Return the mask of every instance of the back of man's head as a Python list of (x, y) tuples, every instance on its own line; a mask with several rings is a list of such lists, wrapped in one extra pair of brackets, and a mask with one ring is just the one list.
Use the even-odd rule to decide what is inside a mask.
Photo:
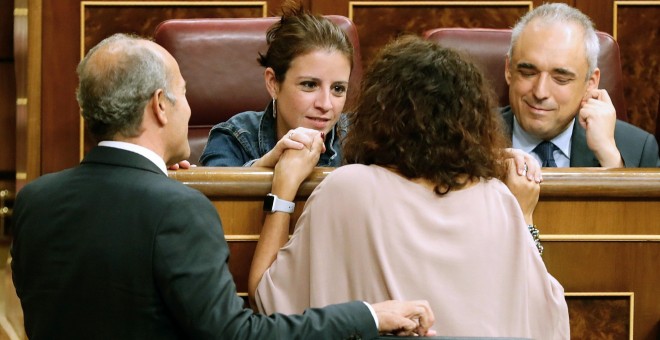
[(103, 40), (89, 51), (78, 66), (79, 86), (77, 90), (77, 99), (88, 130), (97, 141), (104, 140), (112, 140), (114, 136), (118, 134), (124, 137), (135, 137), (139, 135), (145, 106), (156, 90), (163, 89), (168, 99), (174, 103), (175, 98), (168, 88), (169, 81), (166, 66), (161, 55), (151, 46), (149, 41), (138, 37), (121, 34), (116, 34)]

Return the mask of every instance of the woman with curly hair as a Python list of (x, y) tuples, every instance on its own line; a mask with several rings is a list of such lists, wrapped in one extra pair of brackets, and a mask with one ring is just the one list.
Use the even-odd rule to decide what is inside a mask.
[[(416, 37), (404, 37), (388, 45), (378, 54), (365, 75), (356, 112), (349, 117), (350, 127), (343, 149), (346, 165), (334, 170), (311, 194), (289, 242), (280, 249), (288, 235), (288, 224), (276, 222), (286, 214), (277, 211), (268, 215), (255, 255), (249, 281), (249, 290), (258, 309), (265, 313), (297, 313), (306, 308), (353, 299), (376, 301), (384, 299), (428, 299), (436, 317), (435, 329), (438, 335), (563, 339), (569, 337), (568, 313), (562, 286), (548, 273), (528, 227), (533, 224), (532, 214), (538, 200), (539, 184), (516, 173), (512, 162), (504, 162), (506, 141), (493, 97), (478, 69), (456, 52)], [(297, 186), (310, 172), (320, 143), (310, 149), (286, 151), (275, 169), (272, 193), (292, 200)]]

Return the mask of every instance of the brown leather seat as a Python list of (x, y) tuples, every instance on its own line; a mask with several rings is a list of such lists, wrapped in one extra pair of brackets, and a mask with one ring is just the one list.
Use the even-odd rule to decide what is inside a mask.
[[(501, 106), (505, 106), (509, 104), (508, 88), (504, 74), (506, 54), (508, 50), (511, 38), (511, 29), (459, 28), (436, 28), (425, 32), (424, 37), (443, 46), (465, 51), (483, 71), (492, 84)], [(601, 71), (599, 87), (607, 90), (615, 107), (619, 119), (627, 121), (623, 91), (622, 72), (618, 45), (612, 36), (603, 32), (597, 32), (600, 43), (600, 53), (598, 59), (598, 66)]]
[[(263, 75), (264, 70), (257, 61), (259, 51), (264, 54), (267, 50), (266, 37), (266, 30), (280, 18), (277, 17), (263, 18), (180, 19), (163, 21), (155, 30), (155, 41), (169, 51), (178, 62), (183, 76), (187, 83), (187, 96), (192, 113), (189, 125), (189, 140), (191, 148), (190, 163), (197, 164), (207, 140), (209, 130), (213, 125), (226, 120), (238, 113), (249, 110), (260, 111), (265, 109), (270, 99), (265, 86)], [(354, 47), (354, 64), (349, 84), (350, 93), (355, 93), (362, 75), (361, 58), (357, 32), (353, 23), (347, 17), (330, 15), (327, 18), (346, 31)]]

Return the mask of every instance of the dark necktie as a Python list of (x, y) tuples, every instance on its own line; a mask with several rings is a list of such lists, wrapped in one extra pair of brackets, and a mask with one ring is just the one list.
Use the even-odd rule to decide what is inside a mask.
[(552, 142), (547, 141), (543, 141), (536, 146), (533, 151), (539, 156), (542, 162), (541, 167), (557, 167), (555, 160), (553, 156), (553, 152), (556, 147)]

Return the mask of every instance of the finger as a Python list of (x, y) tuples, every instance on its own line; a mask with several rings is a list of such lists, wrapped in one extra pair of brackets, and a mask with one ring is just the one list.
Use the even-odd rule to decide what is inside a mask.
[(505, 154), (508, 158), (506, 159), (513, 162), (513, 165), (509, 162), (506, 167), (511, 167), (515, 170), (517, 174), (522, 176), (525, 166), (525, 158), (527, 155), (526, 153), (520, 150), (512, 148), (505, 148)]
[(419, 320), (418, 318), (419, 325), (417, 328), (420, 335), (426, 334), (433, 324), (434, 324), (435, 320), (433, 312), (428, 302), (426, 301), (418, 301), (421, 308), (421, 312), (419, 314)]
[(514, 174), (518, 175), (518, 171), (517, 169), (514, 161), (513, 158), (507, 158), (506, 160), (505, 158), (506, 176), (508, 178), (514, 175)]
[(429, 330), (425, 333), (427, 334), (421, 334), (428, 337), (436, 336), (437, 334), (438, 333), (434, 330)]
[[(523, 176), (527, 178), (530, 181), (534, 181), (534, 176), (537, 170), (535, 169), (534, 168), (535, 163), (538, 164), (534, 158), (530, 155), (526, 154), (524, 158), (525, 158), (525, 162), (524, 167), (526, 171), (524, 171)], [(538, 168), (540, 171), (540, 166)]]
[(321, 133), (314, 139), (314, 141), (313, 145), (316, 146), (317, 149), (320, 154), (324, 153), (326, 150), (325, 144), (324, 141), (324, 135), (325, 134)]
[(578, 113), (578, 121), (582, 127), (586, 129), (586, 128), (588, 121), (587, 121), (589, 117), (589, 110), (586, 108), (584, 107), (580, 109)]
[(301, 127), (297, 127), (299, 128), (294, 129), (295, 134), (298, 134), (305, 135), (311, 138), (312, 139), (316, 137), (320, 132), (318, 130)]
[(599, 98), (596, 98), (607, 103), (612, 104), (612, 102), (607, 90), (603, 89), (597, 91), (599, 91)]
[(514, 165), (518, 175), (522, 176), (526, 176), (526, 171), (525, 171), (527, 167), (525, 158), (523, 155), (517, 154), (513, 158)]
[(528, 178), (529, 178), (533, 179), (535, 183), (540, 183), (543, 181), (542, 174), (542, 168), (540, 163), (534, 158), (530, 156), (530, 158), (527, 163), (528, 165)]
[(397, 332), (396, 334), (400, 336), (410, 336), (414, 334), (414, 330), (418, 327), (418, 323), (410, 319), (403, 317), (401, 317), (399, 322), (398, 323)]
[(278, 142), (278, 147), (280, 144), (284, 146), (281, 151), (282, 152), (287, 149), (291, 148), (292, 149), (300, 150), (307, 146), (305, 144), (306, 139), (304, 135), (298, 133), (294, 130), (290, 130), (285, 136), (280, 139), (280, 142)]
[(301, 144), (305, 147), (309, 149), (312, 145), (315, 137), (319, 134), (318, 131), (313, 130), (315, 131), (313, 136), (307, 133), (301, 133), (295, 130), (290, 132), (287, 136), (291, 141), (297, 142)]
[(525, 154), (524, 159), (525, 159), (525, 163), (527, 170), (524, 176), (529, 181), (537, 182), (538, 183), (541, 179), (541, 166), (539, 162), (533, 156), (529, 154)]
[(587, 101), (590, 99), (599, 99), (599, 98), (601, 95), (598, 89), (593, 89), (588, 91), (587, 90), (586, 97)]
[(306, 146), (304, 144), (287, 138), (286, 137), (281, 140), (281, 144), (283, 145), (282, 151), (280, 152), (284, 152), (287, 148), (288, 149), (302, 150)]

